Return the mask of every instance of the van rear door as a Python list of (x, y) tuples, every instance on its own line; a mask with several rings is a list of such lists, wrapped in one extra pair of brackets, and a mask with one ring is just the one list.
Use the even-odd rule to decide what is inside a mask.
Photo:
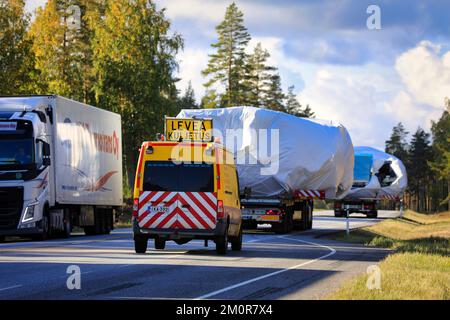
[(153, 229), (214, 229), (216, 225), (217, 213), (217, 195), (214, 191), (214, 172), (213, 165), (205, 163), (197, 164), (176, 164), (172, 162), (164, 161), (147, 161), (144, 168), (143, 191), (139, 198), (139, 208), (138, 219), (140, 228)]

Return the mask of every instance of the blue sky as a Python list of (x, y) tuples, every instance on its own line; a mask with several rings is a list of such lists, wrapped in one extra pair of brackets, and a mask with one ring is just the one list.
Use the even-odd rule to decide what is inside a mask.
[[(243, 12), (246, 25), (252, 37), (250, 48), (259, 42), (271, 53), (270, 63), (279, 68), (283, 86), (295, 85), (300, 102), (311, 106), (319, 118), (335, 120), (345, 125), (350, 132), (354, 144), (384, 148), (384, 142), (389, 136), (393, 125), (402, 120), (409, 131), (414, 131), (419, 125), (429, 130), (431, 119), (438, 119), (444, 108), (444, 97), (450, 95), (450, 1), (439, 0), (433, 1), (390, 0), (380, 1), (349, 0), (327, 1), (302, 1), (236, 0), (236, 4)], [(197, 98), (203, 96), (205, 80), (200, 73), (207, 63), (210, 44), (216, 41), (215, 26), (222, 20), (227, 6), (232, 1), (212, 0), (157, 0), (158, 8), (166, 8), (166, 15), (172, 22), (172, 29), (182, 34), (185, 40), (185, 49), (178, 57), (180, 64), (179, 75), (182, 79), (178, 86), (182, 91), (190, 80), (193, 84)], [(370, 4), (379, 5), (381, 12), (381, 30), (369, 30), (365, 24), (369, 15), (366, 11)], [(31, 11), (46, 1), (27, 1), (27, 8)]]

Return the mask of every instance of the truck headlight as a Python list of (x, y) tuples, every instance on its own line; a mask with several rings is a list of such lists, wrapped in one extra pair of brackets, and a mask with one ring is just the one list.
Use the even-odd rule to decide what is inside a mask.
[(25, 212), (23, 217), (22, 222), (27, 222), (33, 219), (34, 217), (34, 213), (35, 205), (37, 204), (31, 204), (26, 207)]

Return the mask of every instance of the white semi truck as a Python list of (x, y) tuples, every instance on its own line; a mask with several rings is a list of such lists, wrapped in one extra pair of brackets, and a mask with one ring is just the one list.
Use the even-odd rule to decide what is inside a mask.
[(122, 181), (122, 151), (121, 120), (120, 115), (55, 95), (42, 96), (0, 97), (0, 241), (7, 236), (28, 236), (43, 240), (52, 235), (69, 236), (74, 225), (83, 228), (86, 234), (107, 234), (113, 229), (114, 211), (123, 204)]

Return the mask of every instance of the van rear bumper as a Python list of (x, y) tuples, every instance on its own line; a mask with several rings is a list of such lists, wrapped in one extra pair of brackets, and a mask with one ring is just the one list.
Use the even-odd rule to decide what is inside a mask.
[(151, 239), (152, 238), (156, 238), (169, 240), (186, 239), (214, 239), (225, 234), (226, 228), (227, 227), (226, 220), (218, 220), (215, 229), (150, 229), (145, 229), (139, 228), (137, 221), (133, 218), (133, 231), (135, 236), (146, 236)]

